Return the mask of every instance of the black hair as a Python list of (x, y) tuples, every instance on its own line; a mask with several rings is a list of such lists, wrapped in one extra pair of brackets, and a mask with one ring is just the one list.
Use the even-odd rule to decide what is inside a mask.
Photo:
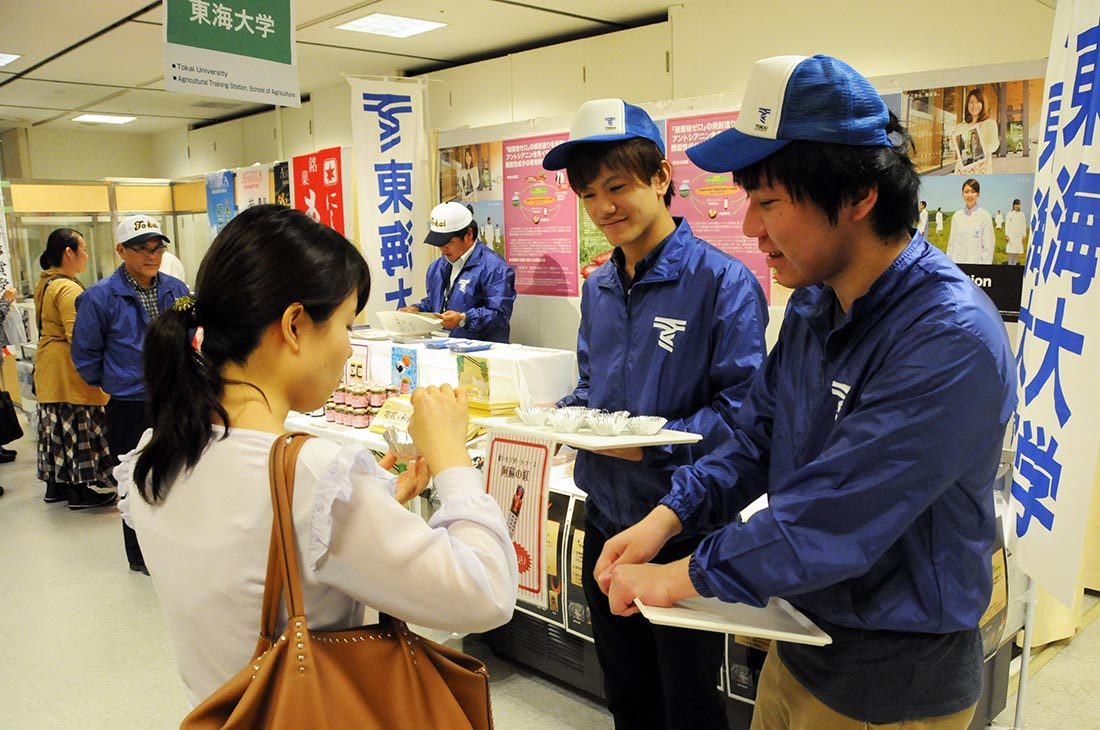
[[(259, 205), (241, 212), (218, 235), (198, 268), (194, 308), (174, 307), (162, 313), (151, 325), (144, 344), (144, 370), (154, 435), (138, 456), (133, 477), (144, 500), (152, 504), (164, 500), (173, 480), (182, 470), (193, 468), (213, 436), (212, 419), (217, 418), (229, 433), (229, 418), (219, 399), (227, 382), (220, 371), (228, 363), (243, 364), (259, 344), (265, 328), (282, 317), (287, 307), (298, 302), (314, 322), (325, 322), (350, 295), (355, 295), (357, 312), (367, 304), (371, 276), (362, 255), (343, 235), (298, 211), (275, 205)], [(200, 354), (191, 344), (197, 326), (204, 328)]]
[[(967, 123), (973, 123), (985, 121), (988, 117), (987, 106), (982, 92), (977, 88), (971, 90), (967, 93), (964, 105), (964, 121)], [(982, 108), (977, 118), (972, 118), (969, 109), (969, 99), (973, 96), (982, 104)]]
[(1012, 205), (1017, 205), (1021, 204), (1021, 200), (1017, 198), (1015, 200), (1014, 198)]
[(70, 249), (77, 253), (79, 249), (79, 242), (83, 235), (71, 228), (57, 228), (49, 234), (45, 249), (40, 256), (39, 263), (43, 270), (61, 265), (65, 249)]
[(927, 207), (926, 201), (922, 200), (918, 203), (922, 206)]
[(763, 185), (781, 184), (795, 201), (807, 201), (822, 211), (833, 225), (837, 224), (841, 207), (860, 199), (872, 188), (877, 189), (878, 198), (870, 214), (870, 222), (875, 235), (886, 238), (906, 232), (917, 203), (920, 181), (909, 155), (914, 143), (891, 111), (886, 131), (891, 136), (892, 146), (859, 146), (807, 141), (793, 141), (771, 155), (734, 173), (734, 180), (749, 193)]
[(973, 190), (975, 192), (980, 194), (981, 189), (980, 184), (975, 178), (969, 178), (963, 182), (961, 189), (965, 189), (966, 186), (970, 186)]
[[(578, 194), (594, 182), (601, 168), (628, 174), (644, 184), (649, 184), (654, 176), (658, 174), (662, 162), (665, 158), (659, 147), (650, 140), (636, 137), (625, 140), (610, 142), (593, 142), (576, 145), (568, 152), (566, 169), (570, 186)], [(664, 195), (664, 205), (669, 208), (674, 194), (674, 186), (671, 177)]]

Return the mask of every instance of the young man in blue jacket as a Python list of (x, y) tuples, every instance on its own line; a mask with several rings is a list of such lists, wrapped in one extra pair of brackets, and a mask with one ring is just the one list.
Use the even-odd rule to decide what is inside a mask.
[[(672, 176), (660, 132), (645, 111), (617, 98), (585, 102), (574, 119), (568, 141), (550, 150), (542, 163), (547, 170), (567, 169), (570, 185), (582, 200), (587, 214), (614, 247), (612, 258), (589, 276), (583, 287), (578, 347), (579, 381), (575, 391), (558, 403), (665, 417), (669, 428), (703, 434), (703, 442), (689, 446), (578, 453), (574, 479), (586, 493), (583, 586), (591, 610), (596, 649), (604, 677), (606, 699), (617, 728), (727, 729), (724, 699), (715, 688), (723, 654), (723, 636), (655, 626), (638, 617), (616, 617), (591, 575), (605, 540), (644, 517), (668, 492), (675, 467), (691, 463), (730, 437), (728, 425), (764, 356), (767, 305), (758, 281), (744, 265), (693, 235), (688, 223), (671, 216)], [(692, 553), (704, 533), (687, 532), (669, 543), (655, 559), (670, 562)]]
[[(872, 86), (855, 70), (834, 58), (786, 56), (758, 61), (750, 75), (740, 118), (732, 129), (688, 150), (689, 158), (708, 171), (731, 171), (751, 195), (743, 229), (758, 240), (779, 283), (794, 289), (776, 345), (737, 413), (733, 437), (714, 453), (676, 472), (670, 494), (640, 524), (609, 540), (594, 570), (616, 614), (631, 614), (635, 597), (659, 607), (696, 595), (761, 606), (774, 596), (784, 597), (830, 633), (834, 643), (822, 648), (779, 642), (770, 651), (760, 679), (753, 729), (814, 730), (912, 722), (923, 728), (967, 729), (981, 691), (982, 642), (977, 626), (989, 602), (995, 518), (992, 488), (1006, 425), (1015, 409), (1015, 373), (1007, 336), (995, 306), (944, 254), (908, 228), (920, 183), (908, 155), (912, 143)], [(642, 565), (679, 531), (713, 530), (690, 556), (669, 565)], [(769, 507), (742, 522), (738, 512), (765, 493)]]
[[(88, 384), (100, 387), (111, 396), (106, 408), (107, 438), (112, 458), (117, 462), (121, 456), (136, 447), (141, 435), (150, 425), (146, 412), (143, 367), (143, 345), (148, 326), (159, 313), (172, 306), (176, 299), (189, 293), (186, 283), (158, 271), (169, 240), (162, 232), (157, 220), (147, 215), (134, 215), (121, 220), (115, 231), (116, 250), (123, 262), (115, 272), (86, 290), (76, 300), (77, 313), (71, 344), (71, 355), (77, 372)], [(147, 573), (135, 532), (124, 524), (124, 544), (131, 571)]]
[(426, 278), (428, 295), (416, 305), (404, 307), (401, 311), (442, 313), (442, 327), (450, 331), (451, 337), (461, 337), (494, 342), (509, 343), (510, 319), (515, 299), (514, 270), (489, 246), (478, 242), (478, 227), (469, 208), (459, 203), (447, 202), (436, 206), (431, 212), (430, 230), (424, 242), (439, 248), (443, 255), (431, 263)]

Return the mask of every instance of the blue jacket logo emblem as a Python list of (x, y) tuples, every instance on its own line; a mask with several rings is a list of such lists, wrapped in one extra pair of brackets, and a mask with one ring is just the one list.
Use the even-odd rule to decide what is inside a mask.
[(669, 352), (673, 352), (673, 341), (676, 333), (681, 332), (686, 330), (687, 321), (657, 316), (654, 320), (653, 326), (660, 330), (658, 345), (663, 349)]

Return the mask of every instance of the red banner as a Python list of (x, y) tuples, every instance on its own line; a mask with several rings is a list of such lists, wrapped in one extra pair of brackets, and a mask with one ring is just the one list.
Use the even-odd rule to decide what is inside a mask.
[(293, 185), (293, 208), (304, 212), (314, 220), (329, 226), (342, 234), (346, 235), (344, 221), (343, 183), (340, 147), (335, 147), (292, 158), (291, 167)]

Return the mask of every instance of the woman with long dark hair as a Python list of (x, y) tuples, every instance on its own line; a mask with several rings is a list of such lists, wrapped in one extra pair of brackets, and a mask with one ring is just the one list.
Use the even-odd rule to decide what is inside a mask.
[[(369, 275), (365, 260), (346, 238), (295, 210), (265, 204), (243, 211), (220, 232), (199, 268), (195, 299), (185, 298), (155, 320), (145, 341), (145, 371), (154, 426), (116, 469), (124, 517), (137, 532), (159, 598), (191, 703), (197, 705), (251, 659), (261, 607), (272, 519), (267, 455), (290, 410), (307, 411), (320, 407), (338, 383), (351, 351), (348, 330), (368, 299)], [(379, 465), (367, 450), (314, 438), (305, 443), (296, 466), (293, 508), (305, 604), (312, 629), (344, 628), (361, 624), (364, 605), (415, 623), (447, 630), (484, 631), (510, 619), (517, 587), (516, 557), (499, 508), (485, 492), (465, 449), (466, 409), (464, 393), (445, 387), (416, 390), (410, 432), (422, 456), (396, 481), (384, 468), (394, 464), (392, 454)], [(399, 503), (424, 487), (430, 470), (443, 505), (427, 524)]]
[(34, 373), (38, 420), (37, 475), (46, 485), (44, 500), (48, 503), (66, 501), (72, 510), (108, 505), (115, 500), (115, 488), (111, 479), (112, 462), (106, 435), (105, 405), (109, 398), (101, 389), (87, 384), (75, 370), (70, 351), (76, 314), (76, 299), (85, 289), (75, 276), (85, 270), (89, 256), (85, 240), (79, 232), (69, 228), (58, 228), (48, 235), (45, 251), (40, 256), (42, 271), (34, 292), (34, 301), (39, 334)]

